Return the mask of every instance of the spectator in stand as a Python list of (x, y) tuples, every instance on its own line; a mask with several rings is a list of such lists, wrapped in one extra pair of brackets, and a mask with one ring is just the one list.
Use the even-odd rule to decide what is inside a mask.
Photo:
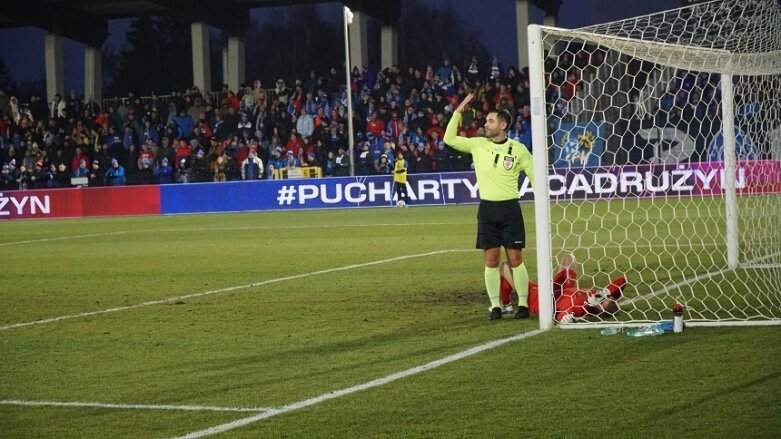
[(287, 169), (296, 168), (301, 166), (301, 163), (297, 156), (291, 151), (287, 151), (286, 156), (285, 168)]
[(385, 129), (385, 125), (382, 120), (378, 119), (378, 114), (376, 111), (371, 113), (367, 121), (366, 127), (367, 133), (372, 133), (376, 136), (383, 136)]
[(296, 156), (300, 158), (304, 152), (302, 150), (303, 146), (303, 142), (298, 137), (297, 133), (294, 130), (290, 135), (289, 139), (285, 147), (286, 152), (292, 152)]
[(313, 168), (320, 167), (320, 164), (314, 151), (306, 154), (305, 158), (301, 163), (302, 167), (311, 167)]
[(376, 170), (376, 166), (375, 166), (372, 152), (370, 150), (370, 143), (367, 141), (362, 144), (361, 149), (358, 154), (355, 166), (356, 175), (373, 175)]
[(138, 139), (138, 135), (143, 129), (143, 123), (137, 119), (135, 114), (136, 113), (132, 112), (128, 114), (127, 121), (125, 125), (131, 128), (134, 136), (134, 138)]
[(177, 139), (189, 139), (192, 135), (194, 123), (191, 117), (187, 114), (183, 108), (178, 114), (174, 121), (177, 127)]
[[(14, 179), (16, 183), (16, 189), (21, 190), (27, 190), (31, 182), (32, 172), (25, 166), (21, 164), (14, 174)], [(61, 166), (65, 166), (63, 163)]]
[(245, 112), (240, 112), (239, 116), (239, 120), (233, 131), (238, 133), (239, 137), (244, 137), (245, 133), (252, 135), (255, 132), (253, 124), (249, 119), (249, 115)]
[(77, 169), (80, 167), (81, 162), (88, 163), (90, 160), (88, 155), (84, 152), (80, 146), (77, 146), (72, 160), (70, 166), (71, 171), (75, 174)]
[(250, 149), (247, 158), (242, 161), (241, 168), (242, 180), (256, 180), (261, 178), (264, 173), (264, 167), (262, 161), (257, 156), (256, 149)]
[(349, 158), (345, 152), (345, 147), (340, 146), (337, 153), (334, 158), (334, 169), (333, 176), (349, 176), (350, 172), (350, 167)]
[(163, 158), (167, 158), (169, 163), (172, 163), (176, 156), (176, 150), (171, 144), (171, 138), (167, 137), (162, 137), (160, 146), (156, 155), (157, 165), (158, 167)]
[(232, 90), (228, 90), (225, 97), (222, 101), (220, 106), (223, 111), (228, 110), (229, 112), (232, 108), (234, 114), (238, 112), (240, 108), (240, 101)]
[(272, 100), (277, 99), (281, 103), (286, 106), (287, 106), (291, 94), (291, 90), (287, 87), (283, 79), (279, 78), (276, 82), (276, 86), (272, 93)]
[(57, 167), (57, 171), (55, 177), (59, 184), (58, 188), (59, 187), (71, 187), (71, 181), (72, 173), (68, 166), (64, 163), (60, 163)]
[(243, 92), (240, 101), (240, 108), (246, 111), (250, 111), (254, 108), (256, 103), (255, 96), (251, 87), (247, 86), (243, 88)]
[(268, 96), (266, 90), (262, 86), (261, 81), (256, 79), (253, 83), (253, 87), (252, 92), (254, 96), (255, 100), (255, 110), (262, 112), (266, 110), (268, 103)]
[(223, 182), (227, 181), (227, 170), (228, 164), (227, 164), (225, 156), (221, 155), (216, 158), (216, 159), (212, 165), (212, 169), (213, 179), (214, 182)]
[(155, 179), (158, 184), (170, 184), (174, 182), (174, 170), (172, 166), (171, 166), (167, 157), (163, 157), (160, 162), (158, 167), (154, 171)]
[(184, 184), (190, 183), (192, 180), (192, 171), (188, 159), (183, 158), (179, 160), (178, 165), (176, 172), (176, 182)]
[(188, 160), (192, 155), (192, 147), (188, 142), (184, 140), (180, 140), (176, 149), (175, 155), (176, 163), (176, 168), (179, 168), (182, 160)]
[(336, 168), (335, 159), (335, 155), (332, 151), (328, 151), (323, 166), (323, 170), (324, 176), (329, 177), (334, 176), (335, 166)]
[[(49, 119), (49, 113), (46, 104), (36, 92), (31, 95), (29, 107), (31, 115), (34, 121), (45, 121)], [(0, 111), (4, 106), (4, 105), (0, 106)]]
[(119, 164), (118, 160), (115, 158), (111, 160), (111, 165), (106, 171), (104, 175), (105, 177), (105, 181), (108, 186), (124, 186), (127, 182), (126, 178), (125, 169), (122, 165)]
[(312, 116), (303, 109), (299, 113), (298, 118), (296, 122), (296, 129), (299, 134), (303, 137), (309, 137), (313, 135), (314, 129), (314, 120)]
[(452, 65), (452, 71), (450, 81), (446, 81), (449, 85), (456, 88), (460, 86), (464, 81), (464, 77), (458, 65), (454, 63)]
[(139, 161), (138, 166), (140, 170), (142, 161), (148, 162), (153, 169), (155, 165), (155, 154), (153, 150), (153, 145), (150, 138), (145, 144), (142, 144), (141, 150), (139, 153)]
[(44, 160), (37, 160), (30, 172), (30, 178), (28, 188), (31, 189), (45, 188), (46, 182), (46, 173), (44, 167)]
[(79, 163), (78, 167), (73, 171), (72, 176), (76, 178), (79, 178), (88, 177), (90, 171), (87, 165), (87, 159), (83, 159), (79, 161)]
[(399, 118), (399, 113), (395, 111), (391, 113), (391, 120), (387, 123), (386, 127), (386, 131), (393, 139), (398, 139), (401, 135), (405, 127), (403, 120)]
[(383, 175), (389, 175), (393, 173), (393, 165), (388, 161), (388, 157), (383, 154), (380, 158), (380, 160), (376, 170), (376, 174)]
[(240, 166), (249, 155), (250, 149), (250, 145), (243, 139), (238, 141), (238, 147), (233, 151), (232, 155), (234, 159)]
[(467, 69), (466, 81), (470, 84), (474, 85), (478, 81), (482, 79), (482, 75), (480, 71), (479, 66), (478, 60), (476, 56), (472, 56), (470, 63)]
[(324, 142), (327, 151), (337, 152), (339, 148), (345, 148), (347, 142), (345, 140), (338, 132), (336, 126), (330, 126), (328, 130), (327, 136)]
[(66, 108), (66, 102), (62, 100), (62, 96), (58, 93), (59, 94), (55, 94), (54, 99), (49, 107), (50, 118), (55, 120), (65, 116), (63, 110), (67, 109)]
[(437, 144), (437, 147), (432, 156), (432, 170), (438, 172), (450, 172), (449, 154), (443, 141), (439, 141)]
[(42, 171), (42, 178), (38, 182), (38, 187), (54, 188), (59, 187), (59, 183), (57, 179), (57, 165), (53, 163), (49, 163), (48, 167), (44, 167)]
[(101, 163), (101, 161), (96, 159), (97, 160), (93, 160), (92, 165), (90, 171), (88, 175), (89, 182), (89, 186), (105, 186), (105, 174), (104, 167)]
[(413, 152), (413, 159), (409, 167), (409, 173), (424, 173), (431, 172), (431, 161), (430, 157), (426, 152), (426, 144), (418, 144)]
[(139, 158), (138, 168), (138, 172), (136, 176), (135, 181), (139, 184), (152, 184), (155, 182), (155, 178), (154, 159), (150, 159), (149, 157)]
[[(382, 151), (384, 147), (384, 138), (376, 136), (373, 132), (368, 132), (365, 137), (365, 142), (368, 142), (370, 146), (370, 150), (375, 159), (379, 159), (379, 155)], [(362, 146), (362, 141), (360, 141), (364, 137), (361, 135), (356, 136), (356, 147)], [(339, 147), (346, 144), (346, 142), (342, 143), (339, 144), (333, 147), (329, 148), (330, 151), (338, 151)]]
[(139, 144), (143, 145), (147, 143), (150, 139), (155, 146), (159, 144), (158, 134), (156, 129), (152, 125), (152, 120), (148, 117), (144, 119), (144, 126), (139, 133)]
[(574, 97), (576, 92), (579, 81), (578, 75), (575, 69), (572, 69), (568, 72), (566, 80), (562, 85), (562, 97), (568, 100)]
[(36, 159), (36, 158), (33, 157), (31, 148), (25, 148), (24, 151), (24, 158), (22, 159), (21, 166), (24, 166), (28, 169), (32, 169), (35, 163)]
[(211, 180), (209, 161), (204, 150), (200, 148), (196, 153), (193, 162), (192, 168), (193, 182), (207, 182)]
[(279, 170), (284, 168), (286, 164), (286, 159), (282, 155), (283, 149), (280, 147), (276, 147), (272, 149), (271, 156), (268, 163), (267, 170), (267, 178), (272, 179), (276, 178), (275, 171)]
[(507, 133), (508, 138), (515, 140), (524, 145), (532, 153), (532, 143), (531, 128), (530, 111), (529, 106), (522, 107), (521, 113), (517, 118), (511, 129)]
[(15, 188), (15, 180), (10, 167), (7, 163), (2, 166), (2, 171), (0, 174), (0, 189), (6, 190)]

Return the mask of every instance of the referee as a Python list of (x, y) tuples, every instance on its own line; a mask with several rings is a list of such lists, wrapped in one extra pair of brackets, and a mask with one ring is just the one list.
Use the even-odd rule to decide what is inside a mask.
[(524, 145), (507, 137), (506, 131), (512, 124), (510, 113), (500, 110), (492, 110), (486, 115), (485, 137), (466, 138), (457, 135), (464, 111), (475, 97), (470, 92), (456, 109), (445, 131), (444, 142), (455, 149), (472, 155), (481, 199), (478, 211), (478, 228), (476, 248), (484, 249), (485, 283), (491, 306), (489, 320), (502, 319), (499, 296), (500, 290), (499, 266), (501, 258), (500, 247), (504, 246), (508, 261), (511, 267), (515, 286), (519, 299), (515, 319), (529, 318), (528, 301), (528, 274), (522, 258), (522, 251), (525, 246), (525, 229), (519, 202), (519, 176), (522, 169), (530, 181), (534, 185), (533, 162), (532, 156)]

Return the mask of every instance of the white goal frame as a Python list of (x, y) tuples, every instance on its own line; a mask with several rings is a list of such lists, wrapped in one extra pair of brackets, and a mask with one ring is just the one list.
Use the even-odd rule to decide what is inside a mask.
[[(733, 76), (757, 74), (758, 69), (766, 74), (781, 75), (781, 52), (769, 57), (762, 53), (734, 54), (727, 50), (720, 49), (684, 47), (661, 42), (646, 42), (623, 37), (598, 34), (538, 25), (529, 25), (528, 30), (529, 73), (532, 123), (532, 138), (535, 176), (547, 175), (550, 169), (549, 158), (548, 105), (545, 94), (546, 87), (544, 34), (580, 35), (584, 41), (594, 42), (602, 47), (619, 50), (638, 45), (665, 46), (664, 51), (674, 51), (678, 46), (683, 50), (700, 52), (699, 70), (721, 74), (720, 88), (722, 97), (734, 97)], [(552, 244), (551, 209), (550, 185), (538, 183), (545, 182), (545, 178), (538, 177), (534, 188), (536, 235), (537, 276), (539, 288), (539, 325), (542, 330), (554, 327), (554, 304), (552, 288), (553, 267), (558, 263), (554, 259)], [(734, 270), (741, 266), (738, 220), (739, 216), (737, 199), (736, 178), (737, 161), (736, 154), (736, 140), (733, 121), (735, 114), (734, 99), (723, 98), (721, 108), (721, 129), (724, 134), (724, 209), (726, 260), (725, 271)], [(763, 320), (686, 322), (691, 326), (726, 326), (781, 325), (781, 316)], [(559, 326), (569, 328), (621, 326), (639, 326), (641, 323), (623, 322), (588, 322), (572, 325), (565, 324)], [(632, 56), (645, 60), (643, 50), (632, 49)], [(663, 62), (650, 56), (652, 62)]]

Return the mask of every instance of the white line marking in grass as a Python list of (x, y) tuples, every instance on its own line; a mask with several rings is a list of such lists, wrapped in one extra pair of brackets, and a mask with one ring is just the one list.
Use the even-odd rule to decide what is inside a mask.
[(116, 231), (118, 232), (113, 232), (90, 234), (58, 237), (19, 241), (0, 243), (0, 246), (7, 246), (11, 245), (24, 244), (45, 242), (78, 239), (98, 237), (125, 234), (128, 232), (126, 231)]
[(201, 406), (179, 405), (134, 404), (123, 404), (88, 402), (72, 402), (50, 401), (10, 400), (0, 400), (0, 405), (30, 406), (45, 407), (80, 407), (107, 409), (127, 409), (150, 410), (198, 411), (229, 412), (251, 412), (256, 413), (271, 410), (270, 408), (249, 408), (227, 407)]
[(679, 288), (702, 280), (706, 280), (717, 276), (724, 275), (729, 272), (739, 269), (752, 268), (752, 264), (781, 255), (781, 252), (777, 252), (772, 254), (767, 255), (750, 260), (740, 264), (737, 268), (727, 268), (692, 277), (675, 283), (669, 286), (666, 286), (658, 290), (620, 302), (623, 304), (631, 304), (637, 301), (654, 297), (660, 294), (675, 290)]
[(0, 326), (0, 331), (34, 325), (45, 324), (65, 320), (123, 311), (144, 307), (162, 304), (215, 294), (234, 291), (256, 287), (313, 276), (382, 264), (415, 258), (454, 252), (474, 252), (474, 249), (448, 249), (418, 254), (408, 255), (358, 264), (356, 264), (310, 272), (241, 285), (162, 299), (144, 302), (139, 304), (115, 307), (106, 309), (25, 322), (11, 324)]
[[(418, 223), (382, 223), (360, 224), (339, 224), (317, 225), (283, 226), (243, 226), (221, 227), (180, 228), (164, 229), (157, 229), (153, 232), (166, 232), (205, 231), (220, 231), (243, 230), (263, 230), (316, 229), (351, 228), (382, 227), (386, 226), (391, 227), (424, 226), (440, 226), (463, 225), (475, 224), (472, 220), (471, 222), (440, 222)], [(143, 232), (148, 233), (150, 229)]]
[[(413, 225), (418, 226), (440, 226), (473, 224), (473, 222), (434, 222), (432, 223), (383, 223), (339, 225), (313, 225), (291, 226), (246, 226), (224, 227), (178, 228), (161, 229), (149, 230), (151, 229), (138, 230), (138, 232), (148, 233), (153, 232), (175, 232), (198, 231), (220, 231), (243, 230), (274, 230), (305, 229), (371, 227), (395, 226), (404, 227)], [(4, 246), (33, 243), (56, 241), (87, 238), (116, 235), (129, 233), (129, 231), (113, 232), (68, 236), (47, 238), (0, 243), (0, 246)]]
[(394, 381), (436, 368), (512, 342), (525, 339), (545, 332), (538, 329), (502, 339), (491, 341), (428, 363), (399, 372), (361, 384), (328, 393), (280, 407), (234, 421), (194, 432), (175, 438), (176, 439), (192, 439), (206, 437), (244, 426), (278, 415), (290, 412), (318, 404), (326, 401), (390, 383)]

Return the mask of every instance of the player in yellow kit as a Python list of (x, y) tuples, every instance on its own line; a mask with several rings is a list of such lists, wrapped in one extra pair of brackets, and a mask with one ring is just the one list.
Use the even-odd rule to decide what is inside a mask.
[(396, 160), (394, 166), (394, 178), (395, 192), (397, 196), (397, 205), (400, 207), (408, 207), (408, 195), (406, 186), (408, 165), (401, 150), (397, 154)]
[(534, 185), (533, 162), (532, 156), (524, 145), (507, 137), (506, 132), (512, 124), (512, 117), (508, 112), (500, 110), (488, 111), (484, 127), (485, 137), (466, 138), (457, 135), (463, 112), (475, 97), (470, 92), (456, 109), (445, 131), (444, 142), (454, 149), (472, 155), (479, 189), (480, 203), (478, 211), (478, 230), (476, 247), (484, 250), (485, 276), (486, 289), (491, 303), (490, 320), (502, 319), (499, 295), (500, 287), (499, 264), (501, 260), (501, 247), (505, 248), (506, 255), (512, 271), (514, 282), (519, 298), (519, 305), (515, 315), (516, 320), (529, 317), (528, 300), (528, 273), (523, 262), (522, 251), (525, 247), (525, 230), (519, 202), (519, 174), (523, 170), (530, 181)]

